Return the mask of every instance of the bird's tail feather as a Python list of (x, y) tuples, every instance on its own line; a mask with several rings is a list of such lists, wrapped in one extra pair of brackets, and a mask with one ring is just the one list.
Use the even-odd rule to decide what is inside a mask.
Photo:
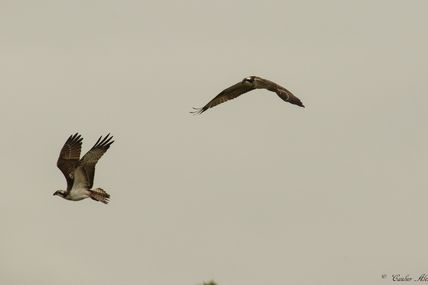
[(109, 202), (110, 195), (104, 191), (104, 190), (100, 188), (95, 188), (97, 189), (90, 190), (90, 198), (92, 198), (92, 199), (103, 203), (106, 204)]

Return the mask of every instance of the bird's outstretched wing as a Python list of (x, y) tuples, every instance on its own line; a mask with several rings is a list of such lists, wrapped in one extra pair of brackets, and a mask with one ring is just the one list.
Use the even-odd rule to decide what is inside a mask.
[(304, 108), (305, 107), (299, 98), (286, 89), (282, 87), (282, 88), (274, 90), (270, 90), (276, 92), (277, 95), (283, 100), (292, 104), (294, 104)]
[(293, 104), (297, 105), (301, 107), (305, 107), (299, 98), (298, 98), (291, 92), (282, 86), (276, 83), (266, 79), (262, 79), (267, 90), (274, 92), (283, 100), (292, 104)]
[(73, 174), (75, 169), (78, 165), (80, 156), (81, 148), (83, 138), (77, 133), (70, 136), (67, 140), (62, 148), (57, 162), (57, 166), (61, 171), (64, 175), (67, 181), (67, 192), (71, 189), (73, 185), (73, 178), (74, 180)]
[(237, 83), (234, 85), (224, 90), (215, 97), (203, 107), (201, 108), (194, 108), (195, 111), (194, 111), (190, 113), (197, 114), (201, 114), (210, 108), (235, 98), (245, 93), (255, 89), (255, 87), (244, 82), (240, 81), (242, 82)]
[(98, 161), (102, 156), (109, 148), (114, 141), (111, 140), (113, 137), (109, 134), (103, 138), (101, 136), (92, 148), (84, 155), (80, 161), (80, 165), (83, 166), (86, 173), (89, 185), (88, 185), (91, 189), (93, 185), (94, 176), (95, 172), (95, 166)]

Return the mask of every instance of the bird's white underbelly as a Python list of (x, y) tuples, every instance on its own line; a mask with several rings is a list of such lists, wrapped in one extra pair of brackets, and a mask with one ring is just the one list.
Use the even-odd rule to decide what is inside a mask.
[(72, 189), (68, 195), (67, 194), (66, 199), (70, 200), (77, 201), (87, 198), (90, 196), (90, 192), (86, 189), (82, 188), (78, 189)]

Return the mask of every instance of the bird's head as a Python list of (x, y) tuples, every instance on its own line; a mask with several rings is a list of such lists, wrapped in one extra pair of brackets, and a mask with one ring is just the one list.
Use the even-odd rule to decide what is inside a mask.
[(243, 84), (248, 83), (253, 84), (254, 82), (255, 76), (251, 76), (244, 78), (242, 81), (242, 83), (245, 83)]
[(65, 197), (65, 191), (63, 190), (58, 190), (54, 192), (53, 195), (54, 196), (59, 195), (57, 196)]

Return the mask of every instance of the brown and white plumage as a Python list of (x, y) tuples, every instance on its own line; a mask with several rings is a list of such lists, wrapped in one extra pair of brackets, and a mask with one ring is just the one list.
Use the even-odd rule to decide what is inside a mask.
[(57, 166), (61, 171), (64, 175), (67, 181), (67, 191), (70, 190), (73, 184), (73, 175), (75, 169), (79, 163), (82, 142), (83, 138), (77, 133), (68, 138), (61, 150), (57, 163)]
[(243, 94), (255, 89), (266, 89), (270, 91), (275, 92), (281, 99), (285, 101), (299, 106), (304, 107), (303, 103), (287, 89), (273, 82), (263, 78), (255, 76), (250, 76), (245, 78), (241, 81), (224, 90), (215, 97), (202, 108), (193, 108), (196, 110), (190, 113), (201, 114), (210, 108), (220, 104), (238, 97)]
[(59, 190), (53, 193), (66, 199), (76, 201), (88, 198), (107, 203), (110, 195), (100, 188), (92, 189), (96, 163), (109, 148), (114, 141), (111, 141), (113, 137), (109, 134), (103, 138), (101, 136), (92, 148), (80, 159), (82, 140), (81, 136), (77, 133), (68, 138), (61, 150), (57, 163), (58, 167), (64, 175), (67, 181), (67, 190)]
[(89, 188), (92, 188), (93, 184), (94, 177), (95, 171), (95, 166), (98, 161), (108, 149), (110, 146), (114, 141), (111, 141), (112, 137), (108, 134), (103, 140), (101, 136), (93, 147), (84, 155), (80, 161), (80, 163), (83, 167), (87, 175), (89, 184)]

